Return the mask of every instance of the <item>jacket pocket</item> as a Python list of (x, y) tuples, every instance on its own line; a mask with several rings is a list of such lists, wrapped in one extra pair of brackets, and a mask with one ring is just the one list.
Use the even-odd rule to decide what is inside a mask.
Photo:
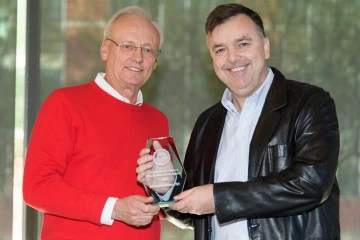
[(270, 172), (279, 172), (288, 167), (291, 165), (292, 157), (292, 150), (289, 144), (285, 143), (286, 144), (282, 144), (272, 145), (267, 147), (268, 163), (268, 165)]

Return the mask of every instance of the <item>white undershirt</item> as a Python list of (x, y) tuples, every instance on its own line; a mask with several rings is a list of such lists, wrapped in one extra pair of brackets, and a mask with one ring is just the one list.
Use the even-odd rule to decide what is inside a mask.
[[(218, 152), (215, 168), (214, 182), (244, 182), (248, 180), (249, 150), (251, 140), (260, 115), (269, 89), (273, 80), (274, 75), (271, 69), (268, 68), (269, 72), (264, 82), (256, 91), (256, 92), (246, 99), (240, 114), (232, 103), (232, 94), (229, 89), (225, 90), (222, 100), (223, 106), (227, 109), (227, 113)], [(230, 222), (219, 224), (216, 214), (212, 218), (212, 240), (249, 240), (249, 235), (246, 219), (241, 219)]]
[[(100, 88), (112, 96), (119, 100), (130, 104), (130, 101), (117, 92), (114, 88), (107, 83), (104, 78), (105, 77), (105, 73), (99, 72), (96, 77), (95, 82)], [(100, 221), (102, 224), (111, 226), (113, 224), (114, 220), (111, 218), (113, 209), (117, 199), (118, 198), (110, 197), (107, 200), (103, 209)], [(140, 106), (141, 106), (143, 102), (143, 98), (141, 90), (139, 90), (137, 98), (135, 105)]]

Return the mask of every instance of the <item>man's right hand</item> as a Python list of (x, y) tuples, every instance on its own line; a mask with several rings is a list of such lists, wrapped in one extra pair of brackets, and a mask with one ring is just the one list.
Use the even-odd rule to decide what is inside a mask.
[[(154, 164), (153, 159), (155, 158), (150, 154), (150, 149), (146, 148), (140, 151), (140, 158), (137, 160), (138, 166), (136, 169), (137, 174), (137, 180), (142, 183), (151, 188), (155, 191), (160, 194), (166, 194), (171, 188), (174, 183), (175, 177), (173, 173), (174, 167), (172, 162), (169, 158), (168, 161), (165, 165)], [(156, 151), (164, 148), (161, 145), (157, 140), (152, 143), (153, 147)], [(156, 188), (152, 188), (155, 186), (160, 186)]]
[(144, 183), (145, 180), (146, 170), (148, 170), (152, 168), (152, 164), (153, 156), (148, 153), (150, 153), (150, 149), (149, 148), (145, 148), (140, 151), (140, 158), (137, 160), (138, 166), (136, 169), (137, 177), (137, 181), (141, 183)]
[(154, 216), (158, 214), (160, 207), (158, 206), (150, 205), (153, 201), (153, 197), (135, 196), (131, 196), (123, 198), (117, 200), (114, 206), (112, 214), (112, 219), (124, 222), (124, 223), (138, 227), (148, 225), (152, 220)]

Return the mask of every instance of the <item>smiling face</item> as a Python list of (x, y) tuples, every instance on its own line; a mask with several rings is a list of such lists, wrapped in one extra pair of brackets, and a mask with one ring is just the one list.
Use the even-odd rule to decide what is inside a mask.
[(261, 85), (264, 81), (268, 72), (265, 60), (269, 58), (270, 54), (270, 48), (268, 39), (262, 36), (254, 22), (247, 16), (242, 13), (231, 18), (225, 22), (215, 27), (212, 32), (207, 34), (207, 42), (213, 62), (214, 69), (216, 74), (219, 78), (231, 91), (234, 98), (243, 103), (247, 97), (251, 96)]
[[(131, 94), (136, 94), (140, 88), (148, 79), (153, 71), (156, 67), (156, 58), (145, 57), (138, 47), (135, 52), (125, 54), (121, 52), (119, 47), (113, 42), (108, 40), (104, 40), (100, 49), (101, 57), (106, 63), (106, 73), (105, 80), (122, 95), (129, 98)], [(125, 15), (118, 18), (113, 24), (109, 37), (118, 44), (122, 44), (127, 43), (139, 47), (158, 49), (160, 40), (159, 32), (151, 22), (141, 16), (133, 15)]]

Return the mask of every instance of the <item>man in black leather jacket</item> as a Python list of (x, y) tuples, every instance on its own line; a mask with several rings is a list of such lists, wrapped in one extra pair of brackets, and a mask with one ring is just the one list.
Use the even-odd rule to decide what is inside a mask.
[[(274, 68), (267, 68), (265, 61), (270, 57), (270, 44), (265, 34), (261, 18), (253, 11), (239, 4), (227, 4), (216, 7), (210, 14), (206, 23), (207, 41), (216, 74), (227, 87), (222, 100), (202, 113), (195, 124), (185, 156), (184, 165), (187, 175), (185, 190), (175, 198), (179, 201), (166, 210), (171, 218), (182, 219), (183, 223), (190, 223), (194, 228), (195, 240), (220, 239), (259, 239), (263, 240), (340, 239), (339, 208), (339, 189), (336, 177), (339, 149), (339, 132), (335, 104), (329, 93), (318, 87), (286, 79), (281, 72)], [(144, 151), (137, 170), (141, 173), (148, 160)], [(139, 182), (143, 175), (138, 174)]]

